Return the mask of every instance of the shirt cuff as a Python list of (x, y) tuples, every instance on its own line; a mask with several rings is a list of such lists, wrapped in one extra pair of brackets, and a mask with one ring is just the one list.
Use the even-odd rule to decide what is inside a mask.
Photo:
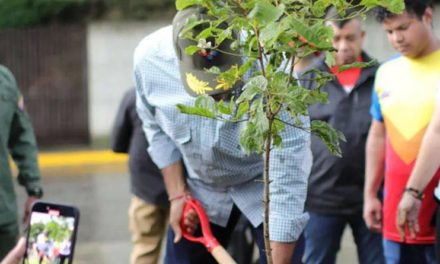
[(150, 156), (159, 169), (162, 169), (171, 165), (182, 159), (182, 156), (180, 152), (177, 148), (168, 148), (164, 147), (159, 149), (155, 149), (151, 148), (151, 144), (148, 150)]
[(269, 234), (271, 242), (272, 241), (289, 243), (287, 242), (294, 242), (298, 240), (305, 227), (309, 218), (308, 213), (303, 213), (297, 217), (293, 219), (289, 219), (276, 217), (270, 217), (269, 222)]

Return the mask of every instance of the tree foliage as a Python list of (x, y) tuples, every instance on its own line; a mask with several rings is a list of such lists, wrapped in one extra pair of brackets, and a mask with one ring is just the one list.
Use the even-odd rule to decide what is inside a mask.
[(86, 0), (0, 0), (0, 28), (20, 27), (34, 25), (42, 24), (57, 20), (63, 20), (76, 19), (82, 9), (86, 6), (87, 2)]
[(0, 0), (0, 28), (13, 28), (26, 27), (51, 23), (56, 22), (74, 22), (83, 21), (89, 19), (105, 18), (132, 19), (144, 19), (149, 17), (154, 13), (173, 9), (174, 0)]

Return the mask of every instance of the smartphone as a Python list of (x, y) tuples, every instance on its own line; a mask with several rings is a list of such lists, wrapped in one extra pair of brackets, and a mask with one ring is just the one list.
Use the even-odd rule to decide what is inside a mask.
[(23, 259), (23, 264), (30, 264), (34, 263), (45, 264), (72, 264), (79, 220), (79, 210), (73, 206), (38, 201), (33, 205), (27, 231), (27, 243), (25, 255)]

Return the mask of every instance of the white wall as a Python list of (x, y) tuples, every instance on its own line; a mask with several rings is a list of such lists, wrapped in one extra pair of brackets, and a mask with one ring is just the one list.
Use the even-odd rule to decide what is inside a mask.
[(109, 135), (113, 124), (119, 103), (125, 91), (133, 85), (132, 70), (133, 66), (133, 51), (142, 38), (157, 29), (163, 26), (171, 23), (171, 19), (166, 19), (158, 20), (147, 22), (95, 22), (88, 25), (88, 77), (89, 99), (89, 124), (91, 136), (96, 137)]

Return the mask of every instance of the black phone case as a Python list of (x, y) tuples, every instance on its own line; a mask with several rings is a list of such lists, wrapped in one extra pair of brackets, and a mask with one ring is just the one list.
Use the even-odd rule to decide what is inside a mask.
[[(53, 203), (41, 201), (37, 201), (33, 205), (31, 212), (31, 216), (28, 223), (26, 235), (27, 240), (26, 247), (26, 252), (23, 260), (23, 264), (26, 264), (30, 263), (29, 257), (29, 252), (31, 252), (32, 257), (37, 259), (44, 258), (50, 259), (52, 263), (69, 264), (73, 264), (74, 253), (80, 216), (78, 208), (74, 206), (70, 205)], [(49, 224), (35, 223), (35, 231), (31, 225), (32, 221), (32, 213), (37, 212), (47, 214), (52, 227), (57, 224), (54, 218), (63, 219), (58, 217), (70, 217), (74, 218), (73, 229), (66, 231), (67, 226), (63, 226), (63, 232), (70, 232), (70, 235), (59, 235), (55, 236), (58, 240), (52, 241), (56, 239), (49, 238)], [(38, 227), (38, 236), (30, 238), (31, 232), (35, 232)], [(43, 237), (44, 243), (39, 243), (37, 238), (41, 235)], [(63, 246), (64, 244), (64, 249), (69, 251), (68, 255), (63, 254)], [(62, 243), (59, 240), (60, 237), (64, 237)]]

